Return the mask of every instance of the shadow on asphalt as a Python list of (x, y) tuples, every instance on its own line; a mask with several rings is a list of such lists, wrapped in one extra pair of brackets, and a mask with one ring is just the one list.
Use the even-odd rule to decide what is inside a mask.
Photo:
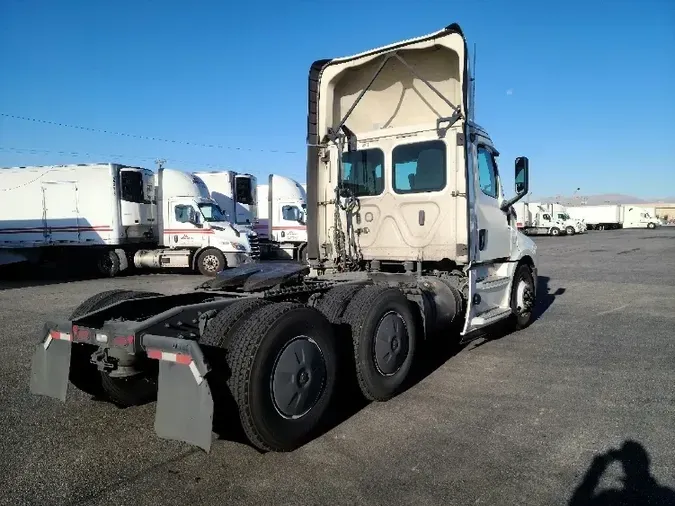
[(566, 289), (561, 287), (552, 292), (549, 286), (550, 280), (551, 278), (544, 276), (538, 276), (537, 281), (537, 303), (534, 310), (534, 321), (538, 320), (551, 306), (557, 297), (565, 293)]
[[(659, 484), (651, 474), (650, 469), (650, 458), (646, 449), (638, 442), (628, 440), (623, 443), (622, 448), (610, 450), (595, 457), (569, 501), (568, 506), (641, 506), (654, 505), (675, 506), (675, 490)], [(597, 491), (600, 480), (607, 467), (614, 461), (619, 462), (624, 471), (623, 487), (619, 489), (615, 488)]]

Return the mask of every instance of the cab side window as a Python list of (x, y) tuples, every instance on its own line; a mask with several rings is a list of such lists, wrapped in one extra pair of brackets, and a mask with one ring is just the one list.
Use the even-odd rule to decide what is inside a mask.
[(479, 146), (477, 152), (478, 164), (479, 184), (482, 192), (486, 195), (493, 198), (497, 198), (498, 193), (496, 173), (496, 167), (493, 156), (489, 150), (482, 146)]
[(548, 214), (543, 214), (543, 219), (547, 221), (551, 221), (551, 216)]
[(190, 223), (195, 221), (195, 215), (194, 210), (192, 206), (184, 205), (176, 205), (175, 208), (175, 218), (177, 222), (182, 223)]

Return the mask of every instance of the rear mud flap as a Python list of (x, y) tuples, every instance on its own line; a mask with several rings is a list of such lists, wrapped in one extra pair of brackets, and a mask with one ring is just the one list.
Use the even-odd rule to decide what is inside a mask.
[(51, 397), (65, 402), (67, 393), (70, 366), (71, 348), (71, 342), (66, 340), (54, 339), (47, 337), (45, 341), (37, 345), (32, 360), (30, 387), (30, 393)]
[(159, 375), (155, 425), (155, 430), (158, 436), (162, 438), (182, 441), (199, 447), (209, 452), (211, 447), (212, 437), (213, 412), (214, 408), (211, 392), (206, 379), (200, 376), (197, 377), (191, 368), (182, 364), (166, 361), (159, 361)]

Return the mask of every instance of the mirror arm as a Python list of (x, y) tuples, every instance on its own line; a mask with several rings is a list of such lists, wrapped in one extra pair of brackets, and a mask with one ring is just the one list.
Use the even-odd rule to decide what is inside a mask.
[(527, 193), (523, 193), (518, 195), (517, 195), (505, 201), (501, 204), (500, 209), (503, 211), (505, 211), (514, 204), (523, 198), (526, 194)]

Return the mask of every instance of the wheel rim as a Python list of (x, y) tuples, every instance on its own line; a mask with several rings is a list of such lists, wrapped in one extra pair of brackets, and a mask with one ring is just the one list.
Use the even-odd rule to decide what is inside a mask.
[(208, 254), (203, 257), (202, 264), (204, 267), (204, 269), (210, 272), (214, 272), (218, 270), (220, 263), (217, 257), (213, 254)]
[(534, 298), (532, 288), (530, 284), (525, 280), (521, 279), (518, 284), (516, 294), (516, 311), (519, 316), (525, 315), (531, 311)]
[(278, 354), (273, 365), (271, 376), (271, 394), (274, 407), (281, 416), (288, 419), (296, 419), (305, 416), (318, 402), (323, 392), (327, 376), (327, 370), (324, 356), (316, 342), (309, 337), (303, 335), (295, 338), (286, 344)]
[(99, 260), (99, 269), (103, 272), (108, 272), (112, 270), (113, 264), (112, 257), (111, 259), (110, 254), (104, 254)]
[(390, 311), (383, 315), (378, 324), (375, 331), (374, 354), (374, 361), (378, 372), (384, 376), (390, 376), (396, 373), (402, 366), (408, 354), (409, 342), (409, 338), (405, 321), (401, 315), (394, 311)]
[(567, 230), (568, 235), (574, 235), (575, 231), (574, 228), (570, 227)]

